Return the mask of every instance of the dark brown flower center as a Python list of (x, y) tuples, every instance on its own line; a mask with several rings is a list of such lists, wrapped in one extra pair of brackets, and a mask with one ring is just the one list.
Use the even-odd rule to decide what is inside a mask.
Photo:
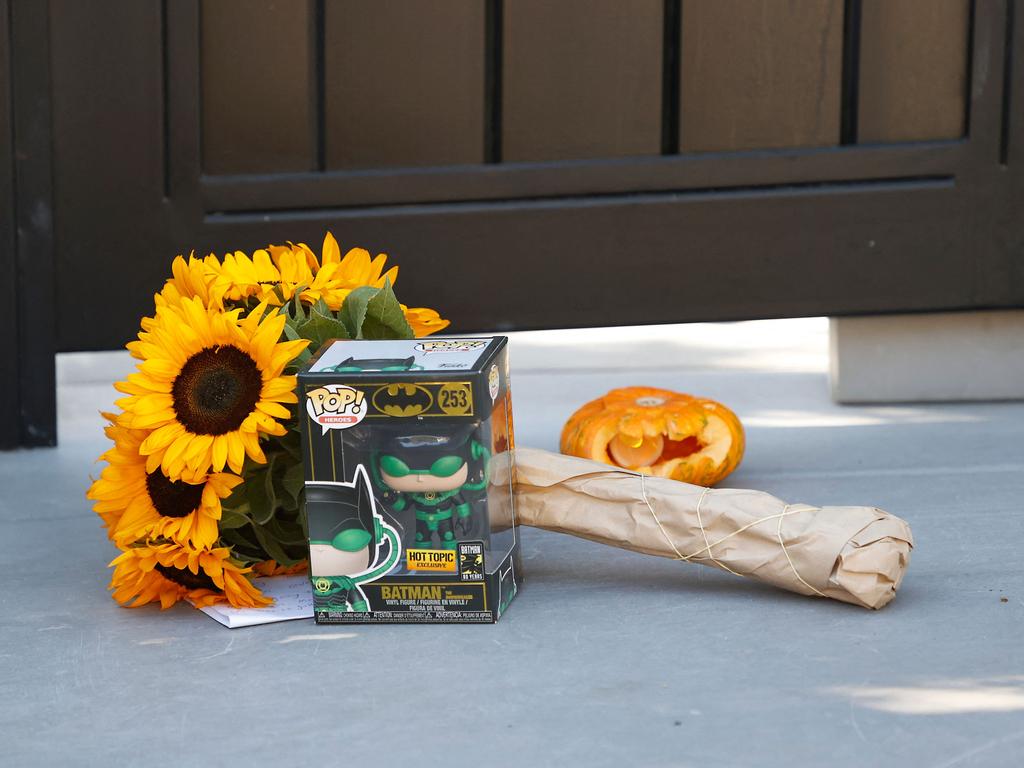
[(169, 580), (186, 588), (191, 590), (198, 589), (207, 589), (213, 591), (218, 591), (216, 586), (210, 577), (206, 574), (202, 572), (195, 574), (188, 570), (160, 564), (156, 564), (155, 568), (159, 573)]
[(165, 517), (182, 518), (194, 512), (200, 505), (205, 484), (192, 485), (183, 481), (171, 481), (162, 472), (158, 470), (147, 475), (146, 482), (147, 489), (151, 502), (159, 514)]
[(261, 394), (262, 380), (259, 368), (251, 357), (234, 346), (207, 347), (188, 359), (172, 385), (173, 406), (179, 422), (192, 434), (221, 435), (236, 429), (253, 410)]

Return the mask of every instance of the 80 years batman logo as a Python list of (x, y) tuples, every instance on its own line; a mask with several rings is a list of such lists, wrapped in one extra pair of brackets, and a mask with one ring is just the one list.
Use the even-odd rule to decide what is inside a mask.
[(391, 383), (377, 389), (373, 394), (372, 401), (375, 408), (380, 412), (389, 416), (407, 417), (419, 415), (429, 411), (433, 403), (433, 396), (427, 388), (420, 385), (407, 383)]

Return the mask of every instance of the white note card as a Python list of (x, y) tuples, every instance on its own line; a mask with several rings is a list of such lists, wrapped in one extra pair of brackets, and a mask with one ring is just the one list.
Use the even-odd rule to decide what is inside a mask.
[(224, 603), (201, 608), (202, 611), (228, 628), (236, 628), (292, 620), (313, 618), (312, 590), (308, 576), (304, 575), (255, 578), (254, 583), (266, 596), (274, 599), (274, 604), (264, 608), (233, 608)]

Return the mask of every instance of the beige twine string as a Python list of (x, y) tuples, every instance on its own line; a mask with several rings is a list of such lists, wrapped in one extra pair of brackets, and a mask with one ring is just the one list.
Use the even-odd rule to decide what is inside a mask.
[(780, 546), (796, 578), (806, 587), (821, 597), (828, 597), (806, 581), (798, 571), (789, 554), (782, 535), (782, 524), (785, 517), (802, 511), (819, 510), (814, 507), (791, 511), (792, 504), (785, 504), (781, 513), (766, 516), (751, 522), (712, 543), (708, 538), (701, 516), (701, 507), (705, 498), (711, 491), (711, 487), (703, 487), (696, 508), (697, 519), (705, 545), (702, 549), (688, 555), (681, 554), (656, 513), (647, 495), (645, 475), (641, 473), (631, 473), (640, 477), (642, 498), (651, 513), (663, 536), (680, 561), (688, 562), (707, 552), (706, 558), (718, 567), (738, 576), (743, 576), (715, 558), (712, 553), (712, 548), (737, 535), (755, 526), (777, 518), (778, 522), (777, 535)]
[(799, 581), (805, 586), (821, 597), (827, 597), (823, 593), (805, 581), (796, 568), (789, 554), (782, 536), (782, 525), (784, 517), (792, 505), (786, 504), (783, 509), (783, 511), (779, 516), (779, 520), (777, 534), (780, 545), (794, 574)]

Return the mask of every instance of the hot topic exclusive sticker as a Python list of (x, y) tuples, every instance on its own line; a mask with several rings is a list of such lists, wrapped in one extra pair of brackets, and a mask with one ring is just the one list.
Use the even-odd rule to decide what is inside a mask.
[(306, 410), (310, 418), (322, 427), (322, 435), (330, 429), (345, 429), (359, 424), (365, 416), (367, 411), (364, 393), (347, 386), (338, 384), (329, 384), (306, 391)]

